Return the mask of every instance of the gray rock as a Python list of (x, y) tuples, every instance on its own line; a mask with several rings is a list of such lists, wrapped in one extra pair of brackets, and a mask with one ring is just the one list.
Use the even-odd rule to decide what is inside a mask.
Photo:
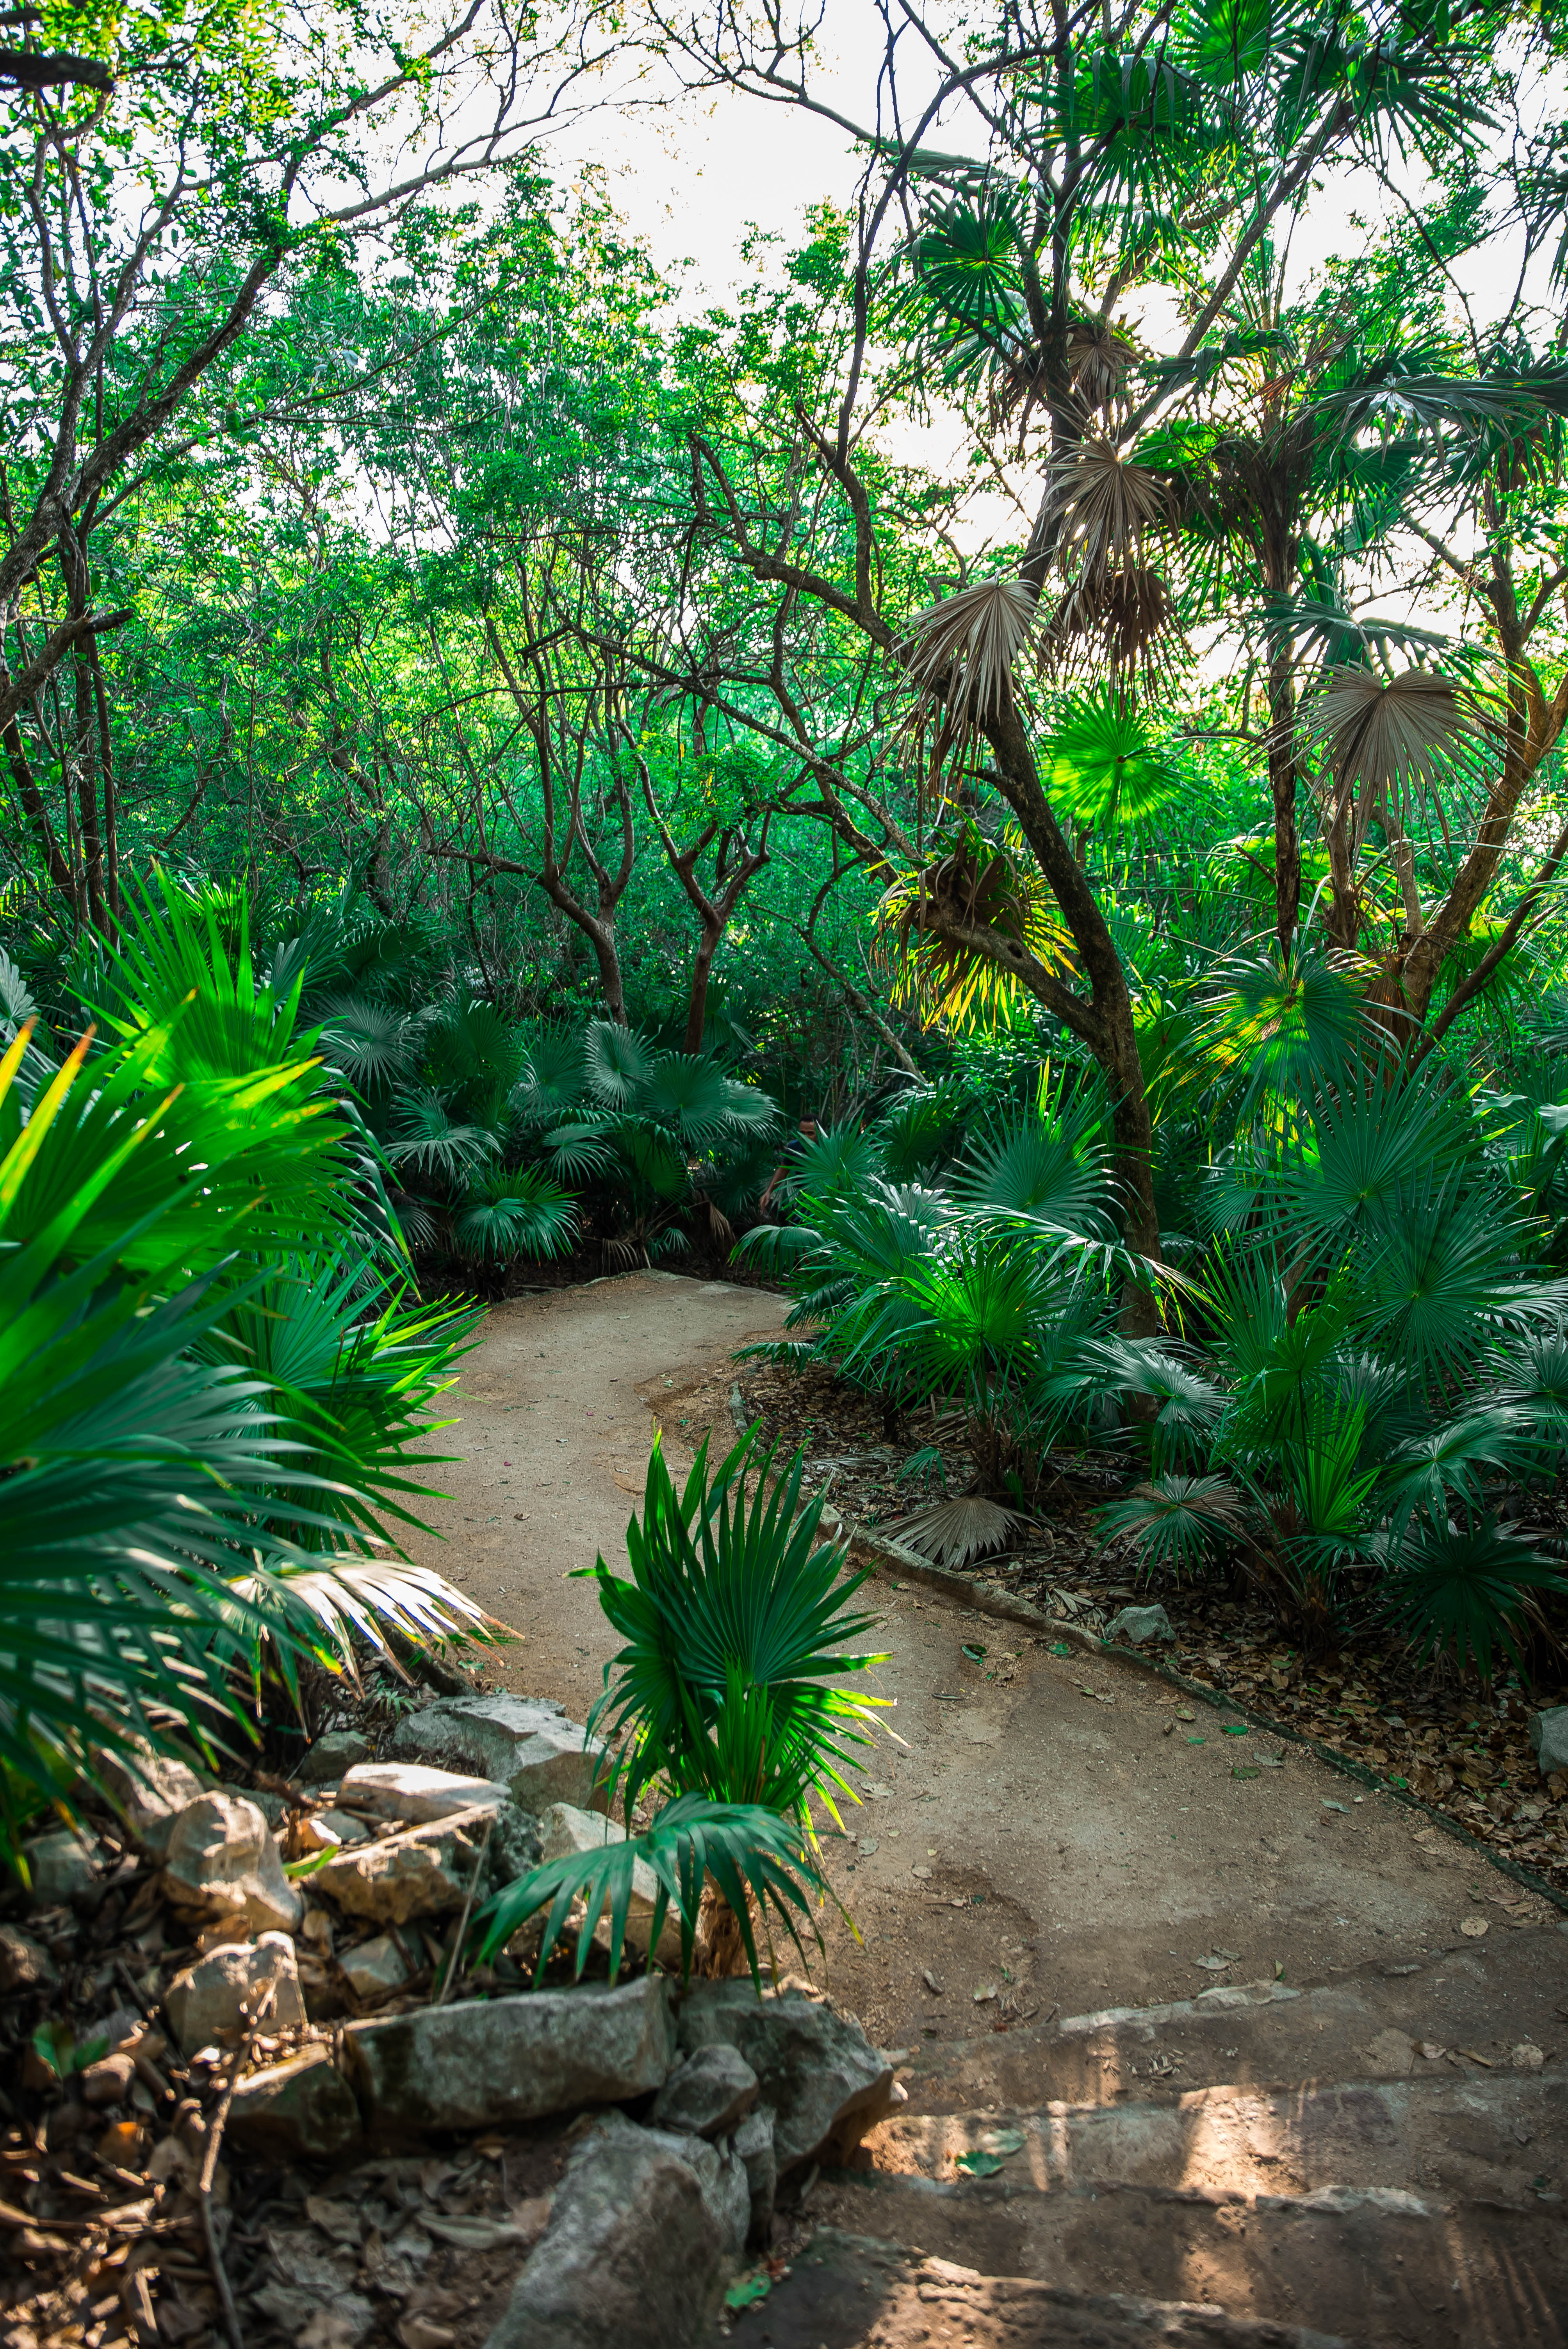
[(653, 2127), (712, 2138), (730, 2133), (756, 2102), (760, 2089), (757, 2075), (734, 2046), (721, 2043), (695, 2051), (672, 2073), (655, 2100), (648, 2120)]
[(329, 1732), (315, 1741), (294, 1775), (298, 1783), (305, 1787), (335, 1784), (347, 1771), (369, 1759), (371, 1751), (368, 1741), (354, 1731)]
[(510, 1799), (495, 1815), (490, 1849), (490, 1874), (492, 1886), (499, 1889), (528, 1872), (541, 1858), (541, 1843), (538, 1818)]
[(441, 1820), (480, 1808), (493, 1814), (511, 1798), (506, 1785), (419, 1764), (391, 1762), (359, 1764), (346, 1773), (337, 1790), (336, 1803), (375, 1818), (418, 1824)]
[(334, 2064), (329, 2048), (317, 2044), (289, 2062), (251, 2075), (236, 2085), (227, 2127), (230, 2137), (242, 2149), (286, 2159), (334, 2159), (358, 2143), (361, 2127), (359, 2113), (348, 2084)]
[(19, 1930), (10, 1925), (0, 1927), (0, 1993), (7, 1994), (52, 1984), (57, 1978), (57, 1971), (48, 1952)]
[(549, 2226), (521, 2272), (505, 2313), (490, 2335), (484, 2349), (684, 2349), (704, 2338), (717, 2312), (734, 2251), (719, 2154), (701, 2140), (638, 2128), (618, 2114), (598, 2121), (574, 2154), (554, 2200)]
[(445, 2006), (348, 2025), (344, 2041), (346, 2068), (370, 2127), (377, 2135), (502, 2126), (586, 2106), (624, 2101), (662, 2086), (675, 2059), (675, 2029), (667, 1980), (651, 1976), (610, 1990), (593, 1985)]
[(220, 1792), (204, 1795), (180, 1813), (170, 1836), (161, 1885), (171, 1905), (199, 1919), (215, 1920), (241, 1912), (253, 1930), (278, 1930), (290, 1934), (297, 1929), (304, 1908), (301, 1893), (284, 1876), (275, 1841), (262, 1810), (247, 1798)]
[(1529, 1724), (1530, 1740), (1543, 1777), (1560, 1771), (1568, 1771), (1568, 1706), (1559, 1706), (1532, 1716)]
[(107, 1881), (105, 1855), (95, 1839), (80, 1837), (69, 1830), (57, 1830), (34, 1839), (23, 1846), (35, 1905), (47, 1908), (64, 1904), (87, 1911), (96, 1908), (102, 1899)]
[(158, 1754), (144, 1744), (125, 1754), (100, 1753), (97, 1758), (104, 1786), (139, 1847), (155, 1859), (163, 1860), (175, 1823), (182, 1811), (206, 1791), (193, 1770), (177, 1756)]
[(484, 1830), (479, 1822), (472, 1839), (460, 1825), (434, 1823), (379, 1840), (343, 1848), (313, 1874), (312, 1886), (335, 1901), (346, 1914), (384, 1925), (406, 1923), (414, 1918), (443, 1914), (461, 1908), (472, 1880)]
[[(550, 1805), (538, 1817), (542, 1859), (585, 1854), (627, 1838), (624, 1826), (604, 1815), (583, 1810), (565, 1802)], [(657, 1879), (645, 1861), (634, 1861), (632, 1893), (624, 1927), (624, 1940), (642, 1956), (647, 1953), (658, 1889)], [(679, 1920), (667, 1910), (656, 1953), (659, 1961), (670, 1970), (680, 1966), (681, 1948)], [(595, 1931), (595, 1940), (607, 1947), (609, 1936), (607, 1911)]]
[(340, 1953), (337, 1961), (341, 1971), (357, 1998), (366, 2002), (397, 1991), (411, 1978), (411, 1969), (397, 1941), (390, 1935), (381, 1935)]
[(284, 1797), (269, 1790), (231, 1785), (220, 1785), (219, 1791), (252, 1804), (261, 1811), (267, 1824), (275, 1832), (283, 1825), (290, 1806)]
[(286, 1934), (265, 1931), (254, 1943), (222, 1945), (175, 1976), (164, 1994), (164, 2006), (177, 2039), (188, 2056), (238, 2034), (243, 2026), (264, 2015), (266, 2029), (279, 2031), (304, 2025), (306, 2016), (300, 1988), (294, 1943)]
[(372, 1830), (356, 1815), (334, 1807), (314, 1814), (306, 1823), (307, 1828), (318, 1828), (324, 1831), (321, 1840), (323, 1845), (329, 1841), (339, 1846), (361, 1844), (371, 1839)]
[(585, 1750), (585, 1731), (552, 1701), (500, 1693), (445, 1698), (404, 1717), (395, 1730), (387, 1749), (391, 1757), (425, 1763), (503, 1783), (521, 1807), (536, 1814), (555, 1801), (589, 1808), (601, 1762), (598, 1750), (591, 1756)]
[(1161, 1605), (1153, 1604), (1144, 1607), (1124, 1607), (1107, 1626), (1105, 1636), (1108, 1641), (1124, 1634), (1130, 1643), (1136, 1645), (1174, 1640), (1175, 1635), (1167, 1612)]
[(907, 2100), (881, 2052), (871, 2045), (861, 2030), (797, 1992), (758, 1997), (750, 1982), (721, 1981), (696, 1985), (679, 2010), (678, 2044), (687, 2053), (721, 2043), (737, 2048), (758, 2076), (762, 2098), (775, 2112), (775, 2148), (780, 2178), (805, 2162), (841, 2163), (868, 2130)]
[(765, 2250), (771, 2240), (778, 2175), (778, 2164), (774, 2140), (774, 2114), (771, 2106), (758, 2105), (743, 2118), (731, 2141), (731, 2148), (747, 2173), (750, 2211), (748, 2245), (754, 2250)]

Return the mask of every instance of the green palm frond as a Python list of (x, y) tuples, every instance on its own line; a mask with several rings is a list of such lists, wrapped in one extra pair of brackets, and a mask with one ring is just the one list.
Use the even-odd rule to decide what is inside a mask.
[(499, 1154), (500, 1144), (495, 1133), (489, 1128), (455, 1121), (438, 1095), (426, 1088), (399, 1093), (393, 1101), (386, 1153), (392, 1164), (445, 1183), (456, 1184)]
[(1169, 1474), (1138, 1485), (1128, 1497), (1103, 1507), (1098, 1516), (1102, 1544), (1130, 1537), (1141, 1573), (1170, 1570), (1179, 1573), (1199, 1572), (1210, 1562), (1217, 1547), (1235, 1540), (1243, 1522), (1243, 1499), (1222, 1476)]
[(829, 1684), (886, 1660), (851, 1648), (872, 1619), (848, 1607), (865, 1573), (841, 1580), (842, 1550), (818, 1538), (822, 1499), (801, 1504), (801, 1456), (777, 1475), (772, 1453), (758, 1454), (755, 1429), (710, 1473), (705, 1444), (678, 1496), (656, 1443), (649, 1462), (643, 1515), (628, 1526), (629, 1581), (614, 1576), (601, 1557), (591, 1569), (605, 1616), (624, 1643), (607, 1669), (605, 1692), (591, 1715), (590, 1728), (617, 1747), (613, 1780), (629, 1817), (643, 1789), (662, 1775), (676, 1787), (731, 1803), (758, 1803), (804, 1821), (818, 1798), (837, 1816), (833, 1789), (849, 1792), (843, 1771), (873, 1726), (883, 1701)]
[(507, 1887), (479, 1912), (474, 1927), (483, 1930), (480, 1956), (488, 1960), (530, 1919), (548, 1909), (534, 1981), (538, 1983), (579, 1899), (584, 1910), (576, 1942), (576, 1977), (583, 1976), (602, 1919), (607, 1921), (609, 1979), (614, 1983), (625, 1956), (625, 1932), (637, 1868), (651, 1869), (656, 1888), (647, 1947), (656, 1951), (672, 1908), (680, 1925), (683, 1980), (689, 1976), (701, 1893), (706, 1880), (713, 1883), (738, 1921), (754, 1982), (760, 1987), (760, 1967), (751, 1920), (754, 1912), (767, 1924), (778, 1921), (805, 1961), (800, 1928), (808, 1925), (820, 1950), (823, 1941), (810, 1910), (828, 1891), (799, 1826), (770, 1809), (686, 1794), (659, 1808), (644, 1834), (544, 1863)]
[(1243, 1117), (1271, 1096), (1286, 1101), (1309, 1096), (1325, 1077), (1335, 1077), (1357, 1056), (1367, 1031), (1354, 971), (1343, 958), (1304, 947), (1286, 962), (1274, 956), (1233, 955), (1218, 965), (1210, 985), (1204, 1043), (1220, 1069), (1231, 1074), (1240, 1090)]
[(626, 1106), (635, 1088), (650, 1075), (654, 1055), (646, 1040), (633, 1030), (604, 1021), (590, 1022), (584, 1036), (583, 1047), (589, 1089), (598, 1102), (614, 1110)]
[(968, 1148), (951, 1183), (954, 1200), (971, 1212), (996, 1212), (1076, 1232), (1103, 1234), (1108, 1231), (1109, 1160), (1098, 1134), (1102, 1121), (1099, 1103), (1087, 1088), (1065, 1102), (1059, 1096), (1041, 1113), (1017, 1110), (996, 1119)]
[(351, 995), (325, 996), (313, 1007), (321, 1024), (318, 1040), (322, 1054), (357, 1087), (382, 1088), (408, 1074), (415, 1058), (417, 1032), (407, 1015), (395, 1008)]
[(1354, 1256), (1355, 1321), (1369, 1343), (1402, 1364), (1408, 1379), (1437, 1391), (1470, 1373), (1501, 1327), (1554, 1314), (1556, 1292), (1536, 1278), (1530, 1260), (1534, 1235), (1486, 1184), (1467, 1185), (1429, 1166), (1407, 1179), (1367, 1214)]
[(542, 1027), (524, 1039), (521, 1073), (511, 1092), (510, 1105), (514, 1118), (523, 1132), (531, 1133), (567, 1123), (586, 1099), (589, 1088), (589, 1068), (583, 1029), (566, 1022)]
[(453, 1230), (458, 1246), (465, 1254), (477, 1258), (554, 1257), (570, 1252), (577, 1225), (577, 1209), (570, 1195), (538, 1168), (523, 1167), (514, 1172), (494, 1171), (467, 1196), (454, 1216)]
[(1568, 1580), (1522, 1542), (1503, 1533), (1490, 1516), (1467, 1531), (1450, 1532), (1447, 1524), (1424, 1524), (1415, 1542), (1383, 1581), (1379, 1596), (1387, 1621), (1409, 1640), (1418, 1659), (1449, 1657), (1462, 1670), (1472, 1664), (1484, 1681), (1491, 1680), (1496, 1651), (1517, 1661), (1531, 1619), (1538, 1616), (1542, 1599), (1568, 1596)]
[(1152, 742), (1145, 722), (1127, 697), (1109, 688), (1067, 701), (1041, 752), (1042, 777), (1052, 803), (1076, 821), (1107, 833), (1148, 821), (1173, 802), (1183, 788), (1180, 771)]

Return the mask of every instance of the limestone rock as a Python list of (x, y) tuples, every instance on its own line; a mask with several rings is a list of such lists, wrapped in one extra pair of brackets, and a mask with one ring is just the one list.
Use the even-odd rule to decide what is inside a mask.
[(245, 2025), (264, 2015), (266, 2030), (282, 2031), (305, 2023), (294, 1943), (286, 1934), (269, 1930), (253, 1943), (222, 1945), (175, 1976), (165, 1993), (165, 2008), (176, 2036), (188, 2056), (238, 2033)]
[(331, 1807), (314, 1815), (304, 1822), (304, 1829), (307, 1837), (312, 1830), (320, 1830), (322, 1842), (316, 1847), (324, 1847), (329, 1843), (338, 1846), (359, 1844), (371, 1839), (372, 1831), (360, 1817), (349, 1812)]
[(1557, 1772), (1568, 1770), (1568, 1706), (1559, 1706), (1533, 1715), (1529, 1723), (1530, 1739), (1542, 1776), (1549, 1777)]
[[(564, 1802), (549, 1806), (539, 1816), (541, 1857), (543, 1860), (581, 1854), (626, 1839), (624, 1826), (604, 1815), (583, 1810)], [(659, 1885), (653, 1870), (645, 1861), (634, 1862), (633, 1889), (624, 1930), (626, 1942), (641, 1955), (646, 1955)], [(679, 1967), (681, 1952), (679, 1920), (667, 1910), (656, 1953), (660, 1963), (673, 1969)], [(596, 1940), (608, 1945), (608, 1911), (594, 1932)]]
[(381, 1935), (341, 1953), (338, 1959), (340, 1971), (357, 1998), (366, 2002), (383, 1997), (401, 1988), (411, 1977), (411, 1969), (397, 1941), (390, 1935)]
[(751, 2213), (747, 2242), (754, 2251), (766, 2249), (771, 2239), (778, 2178), (778, 2163), (774, 2139), (774, 2114), (770, 2106), (758, 2105), (743, 2118), (731, 2141), (731, 2148), (747, 2173)]
[(366, 1738), (350, 1730), (325, 1733), (311, 1745), (294, 1775), (299, 1785), (311, 1787), (335, 1784), (349, 1770), (369, 1759), (371, 1749)]
[(1107, 1626), (1105, 1637), (1109, 1641), (1124, 1634), (1131, 1645), (1174, 1641), (1175, 1634), (1166, 1609), (1159, 1603), (1142, 1607), (1123, 1607)]
[(193, 1770), (176, 1756), (155, 1753), (150, 1746), (140, 1745), (129, 1754), (100, 1753), (97, 1758), (105, 1788), (123, 1817), (130, 1835), (144, 1852), (160, 1860), (165, 1857), (174, 1825), (185, 1807), (202, 1797), (204, 1787)]
[(762, 2099), (775, 2111), (774, 2140), (779, 2177), (806, 2162), (841, 2163), (865, 2133), (907, 2099), (880, 2051), (872, 2046), (861, 2031), (795, 1991), (759, 1998), (750, 1982), (721, 1981), (696, 1985), (679, 2010), (678, 2043), (688, 2053), (721, 2043), (737, 2048), (758, 2077)]
[(241, 1912), (253, 1930), (276, 1930), (290, 1934), (297, 1929), (304, 1907), (301, 1894), (284, 1876), (276, 1844), (262, 1810), (249, 1799), (220, 1791), (201, 1796), (179, 1814), (169, 1840), (161, 1887), (172, 1905), (200, 1919), (218, 1920)]
[(508, 2309), (490, 2335), (484, 2349), (677, 2349), (704, 2338), (717, 2313), (734, 2250), (723, 2229), (722, 2157), (700, 2139), (637, 2128), (619, 2114), (598, 2121), (574, 2154), (554, 2201), (549, 2227), (519, 2276)]
[(553, 1701), (499, 1693), (445, 1698), (404, 1717), (387, 1743), (389, 1755), (503, 1783), (522, 1809), (537, 1813), (555, 1802), (590, 1806), (602, 1756), (585, 1752), (585, 1732)]
[(675, 2030), (667, 1979), (653, 1976), (607, 1990), (594, 1984), (418, 2010), (407, 2014), (351, 2024), (345, 2034), (346, 2066), (375, 2135), (477, 2128), (529, 2119), (584, 2106), (624, 2101), (662, 2086), (675, 2058)]
[(484, 1827), (476, 1822), (473, 1841), (459, 1825), (435, 1823), (381, 1839), (341, 1849), (313, 1875), (313, 1888), (331, 1898), (346, 1913), (384, 1925), (405, 1923), (415, 1918), (442, 1914), (461, 1908), (472, 1878)]
[(651, 2127), (712, 2139), (732, 2131), (758, 2100), (759, 2085), (756, 2074), (735, 2047), (722, 2043), (698, 2049), (676, 2068), (660, 2091), (649, 2116)]
[(102, 1899), (107, 1881), (106, 1857), (96, 1840), (60, 1829), (33, 1839), (23, 1846), (35, 1906), (53, 1907), (64, 1904), (84, 1910), (95, 1909)]
[(529, 1871), (541, 1858), (541, 1842), (538, 1817), (510, 1799), (495, 1813), (490, 1848), (490, 1875), (491, 1885), (499, 1889)]
[(418, 1824), (440, 1820), (480, 1807), (493, 1813), (509, 1799), (509, 1788), (500, 1783), (418, 1764), (392, 1762), (358, 1764), (345, 1774), (337, 1791), (336, 1802), (376, 1818)]
[(10, 1925), (0, 1926), (0, 1994), (8, 1994), (54, 1983), (58, 1972), (48, 1952), (19, 1930)]
[(352, 2092), (325, 2045), (316, 2045), (293, 2060), (248, 2075), (236, 2085), (229, 2116), (228, 2134), (241, 2148), (284, 2159), (332, 2159), (352, 2148), (360, 2139), (360, 2117)]

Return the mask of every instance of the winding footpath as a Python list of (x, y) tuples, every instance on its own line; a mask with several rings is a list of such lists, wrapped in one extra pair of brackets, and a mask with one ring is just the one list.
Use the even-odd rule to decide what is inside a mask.
[[(872, 2168), (818, 2181), (809, 2205), (816, 2242), (744, 2323), (746, 2338), (781, 2349), (901, 2349), (904, 2342), (1243, 2341), (1550, 2345), (1568, 2336), (1568, 1920), (1415, 1814), (1218, 1712), (1193, 1721), (1179, 1694), (1106, 1657), (1057, 1656), (1029, 1636), (882, 1577), (869, 1585), (896, 1733), (868, 1751), (842, 1836), (822, 1820), (829, 1875), (861, 1936), (834, 1919), (810, 1977), (903, 2059), (910, 2105), (872, 2140)], [(486, 1668), (496, 1684), (559, 1700), (581, 1720), (614, 1645), (579, 1567), (619, 1559), (656, 1426), (677, 1470), (711, 1427), (716, 1453), (734, 1439), (727, 1406), (734, 1349), (782, 1327), (783, 1302), (767, 1293), (649, 1272), (511, 1301), (491, 1313), (455, 1392), (437, 1542), (418, 1550), (518, 1632)]]

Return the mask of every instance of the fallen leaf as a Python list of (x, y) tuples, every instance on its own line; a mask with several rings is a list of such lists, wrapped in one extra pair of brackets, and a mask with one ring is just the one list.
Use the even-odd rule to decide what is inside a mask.
[(1466, 2048), (1460, 2048), (1454, 2051), (1457, 2054), (1490, 2069), (1494, 2067), (1491, 2060), (1472, 2050)]
[(346, 2202), (317, 2195), (307, 2195), (303, 2205), (306, 2217), (334, 2240), (347, 2245), (357, 2247), (362, 2239), (363, 2226), (360, 2213)]
[(725, 2306), (731, 2310), (742, 2310), (766, 2298), (772, 2288), (771, 2280), (765, 2270), (759, 2269), (732, 2283), (725, 2293)]
[(404, 2314), (397, 2325), (397, 2337), (406, 2349), (447, 2349), (456, 2337), (452, 2329), (418, 2312)]
[(1446, 2054), (1448, 2051), (1444, 2045), (1434, 2042), (1424, 2041), (1418, 2043), (1418, 2052), (1427, 2060), (1438, 2060)]
[(995, 2000), (998, 1994), (996, 1987), (993, 1984), (977, 1988), (973, 1994), (973, 2002), (982, 2003)]
[(919, 1880), (930, 1880), (933, 1875), (933, 1871), (929, 1867), (923, 1865), (916, 1865), (912, 1868), (912, 1874)]
[(1324, 1798), (1321, 1806), (1326, 1810), (1348, 1816), (1349, 1806), (1333, 1799)]
[(1225, 1971), (1233, 1961), (1225, 1958), (1214, 1956), (1200, 1956), (1193, 1961), (1199, 1967), (1211, 1971)]
[(1227, 1723), (1222, 1725), (1222, 1734), (1238, 1737), (1249, 1734), (1247, 1725), (1243, 1723)]
[(926, 1968), (922, 1970), (921, 1979), (927, 1990), (935, 1995), (942, 1995), (941, 1984), (932, 1970)]
[(985, 1646), (979, 1644), (963, 1643), (961, 1651), (966, 1657), (977, 1662), (983, 1661), (987, 1651)]
[(1259, 1765), (1236, 1764), (1232, 1766), (1231, 1775), (1236, 1779), (1253, 1779), (1258, 1777), (1261, 1774)]
[(1175, 1723), (1173, 1720), (1167, 1722), (1163, 1726), (1161, 1733), (1164, 1736), (1169, 1736), (1173, 1733)]
[(955, 2157), (955, 2167), (960, 2172), (975, 2177), (987, 2177), (996, 2174), (1002, 2168), (1001, 2157), (983, 2151), (975, 2150), (963, 2153)]
[(1012, 2157), (1023, 2149), (1027, 2140), (1026, 2131), (1015, 2127), (1006, 2127), (987, 2132), (981, 2139), (982, 2149), (1005, 2158)]
[(1175, 1720), (1181, 1722), (1193, 1722), (1196, 1718), (1195, 1713), (1186, 1708), (1178, 1708), (1174, 1716)]
[(1489, 1930), (1489, 1920), (1477, 1916), (1471, 1916), (1460, 1920), (1459, 1929), (1461, 1934), (1468, 1938), (1478, 1939), (1485, 1936)]

